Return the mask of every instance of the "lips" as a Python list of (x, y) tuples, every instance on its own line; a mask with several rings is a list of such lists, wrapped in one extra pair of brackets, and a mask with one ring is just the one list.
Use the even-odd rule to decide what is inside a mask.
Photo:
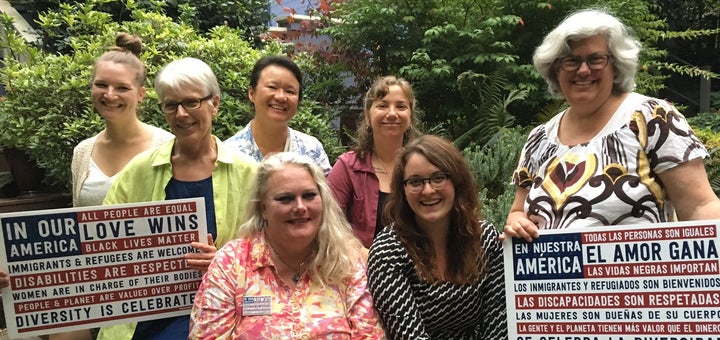
[(304, 224), (310, 221), (310, 218), (304, 218), (300, 219), (294, 219), (287, 221), (288, 223), (293, 224)]
[(433, 199), (423, 200), (419, 202), (421, 205), (426, 206), (431, 206), (439, 204), (442, 200), (443, 199), (438, 198), (437, 199)]
[(288, 109), (283, 106), (273, 105), (269, 105), (271, 109), (277, 110), (280, 111), (288, 111), (286, 110)]

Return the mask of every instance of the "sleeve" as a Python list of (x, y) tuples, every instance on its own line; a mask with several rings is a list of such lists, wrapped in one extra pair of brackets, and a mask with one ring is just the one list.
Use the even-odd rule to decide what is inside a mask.
[(245, 268), (237, 262), (243, 247), (239, 246), (240, 251), (236, 251), (236, 243), (229, 243), (218, 251), (202, 280), (201, 284), (197, 292), (190, 318), (190, 328), (189, 339), (231, 339), (235, 326), (243, 316), (239, 314), (236, 304), (236, 296), (243, 296), (243, 290), (239, 287), (244, 287)]
[(530, 133), (521, 151), (517, 166), (512, 175), (511, 183), (523, 188), (527, 188), (532, 184), (533, 174), (537, 172), (538, 170), (540, 160), (538, 158), (536, 154), (540, 141), (544, 138), (545, 134), (544, 135), (545, 128), (543, 124), (533, 129)]
[(680, 164), (687, 162), (693, 159), (706, 157), (708, 153), (703, 143), (694, 133), (686, 119), (672, 104), (660, 99), (651, 98), (642, 104), (642, 118), (635, 116), (634, 120), (636, 124), (638, 139), (645, 147), (645, 151), (651, 163), (651, 166), (656, 173), (661, 173)]
[(73, 154), (71, 162), (71, 177), (73, 200), (73, 206), (77, 206), (78, 204), (79, 197), (77, 197), (81, 183), (79, 183), (81, 155), (82, 141), (80, 145), (79, 143), (73, 150)]
[(331, 169), (329, 159), (321, 143), (318, 140), (318, 151), (317, 149), (318, 156), (316, 160), (317, 163), (323, 171), (323, 173), (327, 176)]
[(370, 250), (368, 266), (368, 283), (375, 306), (385, 327), (389, 339), (430, 339), (424, 328), (424, 323), (418, 310), (409, 277), (412, 272), (403, 269), (402, 262), (409, 261), (401, 244), (391, 238), (391, 230), (385, 229), (376, 239)]
[(337, 202), (345, 214), (345, 215), (349, 217), (348, 208), (352, 198), (354, 189), (348, 173), (350, 171), (344, 156), (340, 156), (334, 164), (327, 177), (330, 188)]
[(348, 283), (346, 303), (349, 308), (347, 315), (348, 320), (352, 330), (352, 339), (365, 339), (369, 340), (376, 339), (382, 339), (384, 336), (384, 332), (367, 286), (366, 266), (363, 260), (359, 260), (355, 272)]
[(495, 227), (490, 223), (483, 223), (483, 247), (487, 261), (487, 274), (481, 288), (485, 292), (481, 308), (481, 310), (488, 311), (479, 334), (483, 334), (482, 339), (507, 339), (508, 335), (507, 323), (505, 285), (504, 274), (504, 262), (502, 244), (498, 241), (499, 234)]

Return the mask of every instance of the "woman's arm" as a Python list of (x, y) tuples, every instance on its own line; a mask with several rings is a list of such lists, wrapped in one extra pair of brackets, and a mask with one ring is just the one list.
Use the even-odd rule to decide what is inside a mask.
[(704, 167), (704, 162), (702, 158), (697, 158), (678, 165), (659, 174), (658, 175), (663, 184), (680, 220), (695, 220), (716, 219), (720, 219), (720, 201), (712, 190), (708, 180), (706, 171)]

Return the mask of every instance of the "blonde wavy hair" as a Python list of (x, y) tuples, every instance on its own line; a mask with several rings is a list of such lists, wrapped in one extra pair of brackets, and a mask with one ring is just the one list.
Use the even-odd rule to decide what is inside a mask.
[(350, 225), (341, 209), (335, 200), (329, 187), (323, 172), (310, 158), (291, 152), (282, 152), (268, 156), (260, 163), (252, 192), (252, 197), (247, 213), (248, 220), (238, 228), (238, 237), (255, 237), (265, 227), (261, 209), (262, 201), (269, 191), (268, 180), (273, 173), (284, 170), (290, 166), (298, 166), (306, 169), (313, 178), (316, 184), (322, 200), (322, 222), (319, 228), (315, 243), (318, 251), (308, 267), (314, 280), (323, 285), (338, 284), (351, 275), (354, 271), (357, 261), (364, 261), (364, 248), (360, 242), (353, 233)]

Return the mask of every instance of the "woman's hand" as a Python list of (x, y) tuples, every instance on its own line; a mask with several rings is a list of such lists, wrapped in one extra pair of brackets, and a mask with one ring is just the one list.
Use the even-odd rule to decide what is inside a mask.
[[(537, 225), (525, 216), (517, 216), (511, 223), (509, 218), (507, 223), (504, 228), (504, 233), (499, 236), (500, 241), (504, 240), (507, 236), (517, 238), (522, 238), (529, 242), (531, 242), (535, 239), (539, 237), (539, 234)], [(513, 217), (513, 214), (509, 215)]]
[(528, 194), (528, 190), (517, 186), (514, 200), (507, 218), (505, 227), (504, 228), (504, 233), (499, 235), (499, 240), (501, 241), (505, 240), (506, 236), (520, 238), (522, 238), (531, 243), (534, 239), (539, 237), (538, 226), (528, 218), (528, 216), (524, 210), (524, 202)]
[(214, 241), (212, 235), (208, 233), (207, 238), (208, 242), (207, 244), (199, 242), (192, 242), (191, 245), (194, 248), (200, 250), (200, 253), (188, 253), (184, 255), (184, 257), (189, 267), (193, 269), (205, 272), (208, 268), (214, 257), (217, 249), (214, 245)]
[(4, 271), (0, 271), (0, 289), (9, 287), (9, 275)]

